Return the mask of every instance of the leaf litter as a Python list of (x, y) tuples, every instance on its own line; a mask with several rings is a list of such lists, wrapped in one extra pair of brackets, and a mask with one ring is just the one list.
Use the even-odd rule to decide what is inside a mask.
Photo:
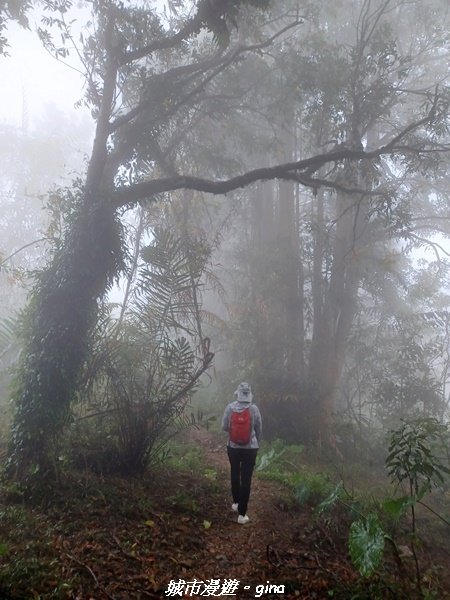
[[(14, 600), (41, 598), (84, 600), (138, 600), (148, 598), (165, 598), (170, 581), (238, 580), (240, 585), (238, 595), (221, 597), (254, 598), (256, 587), (272, 584), (284, 592), (261, 592), (260, 597), (313, 599), (338, 598), (412, 598), (412, 591), (399, 585), (395, 562), (387, 560), (384, 569), (385, 582), (378, 576), (362, 581), (348, 555), (348, 522), (344, 513), (325, 524), (313, 518), (313, 506), (303, 505), (286, 507), (280, 500), (283, 493), (281, 484), (254, 477), (249, 507), (250, 522), (243, 526), (237, 524), (229, 493), (228, 462), (223, 441), (203, 429), (191, 431), (187, 443), (194, 443), (203, 449), (206, 473), (170, 471), (162, 468), (143, 479), (122, 479), (82, 473), (60, 485), (48, 506), (13, 504), (4, 493), (0, 505), (0, 541), (4, 550), (0, 558), (0, 592), (2, 598)], [(365, 590), (369, 595), (357, 595), (357, 589)], [(202, 598), (206, 596), (184, 594), (184, 597)], [(442, 588), (440, 598), (449, 597)]]

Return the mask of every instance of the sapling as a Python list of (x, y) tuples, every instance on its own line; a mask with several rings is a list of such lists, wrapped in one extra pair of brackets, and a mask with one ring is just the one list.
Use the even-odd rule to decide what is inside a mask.
[(421, 589), (421, 579), (420, 568), (415, 546), (416, 538), (416, 506), (433, 487), (437, 487), (444, 483), (444, 478), (450, 471), (441, 461), (437, 453), (439, 442), (447, 431), (447, 427), (434, 418), (421, 418), (409, 422), (404, 421), (401, 427), (391, 433), (388, 454), (386, 461), (386, 467), (392, 481), (400, 484), (407, 483), (408, 494), (394, 501), (401, 512), (409, 509), (411, 514), (411, 549), (415, 563), (417, 586)]

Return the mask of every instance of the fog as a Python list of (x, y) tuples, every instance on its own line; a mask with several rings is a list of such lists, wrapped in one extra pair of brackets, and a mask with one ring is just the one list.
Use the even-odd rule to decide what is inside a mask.
[[(230, 44), (261, 44), (257, 54), (241, 49), (237, 66), (227, 70), (216, 57), (217, 73), (187, 66), (193, 81), (178, 79), (176, 69), (216, 52), (212, 36), (193, 39), (181, 55), (139, 58), (141, 73), (167, 72), (175, 87), (142, 88), (132, 72), (118, 80), (110, 120), (119, 124), (107, 142), (110, 154), (124, 154), (115, 165), (114, 185), (128, 187), (178, 173), (223, 181), (258, 167), (290, 163), (344, 148), (374, 151), (392, 143), (392, 150), (366, 161), (326, 161), (317, 168), (285, 171), (270, 181), (268, 175), (224, 196), (203, 194), (195, 188), (142, 197), (139, 211), (129, 203), (120, 208), (126, 243), (125, 268), (106, 297), (122, 320), (139, 291), (140, 247), (153, 243), (155, 228), (167, 229), (190, 245), (189, 253), (200, 253), (201, 271), (195, 270), (196, 293), (183, 319), (195, 346), (207, 335), (216, 356), (208, 396), (219, 396), (238, 378), (251, 379), (258, 388), (264, 410), (274, 413), (268, 434), (308, 442), (333, 423), (352, 427), (361, 440), (364, 430), (383, 431), (402, 418), (424, 415), (446, 419), (448, 408), (448, 261), (446, 96), (448, 54), (445, 3), (435, 1), (427, 12), (422, 4), (354, 2), (334, 7), (291, 2), (267, 15), (258, 12), (254, 22), (244, 13), (238, 28), (229, 28)], [(95, 68), (95, 25), (88, 24), (89, 10), (81, 4), (72, 12), (55, 13), (53, 25), (37, 7), (29, 16), (29, 30), (10, 20), (6, 34), (9, 55), (1, 58), (2, 79), (10, 82), (1, 97), (2, 119), (2, 317), (14, 317), (33, 287), (33, 272), (49, 265), (55, 250), (62, 243), (75, 178), (83, 182), (92, 153), (92, 140), (99, 109), (92, 94), (104, 83), (105, 71)], [(169, 2), (164, 12), (168, 29), (176, 22), (175, 5)], [(128, 52), (139, 46), (125, 26), (121, 33)], [(37, 27), (47, 31), (46, 48), (34, 31)], [(135, 120), (126, 117), (139, 104)], [(180, 108), (167, 111), (164, 102)], [(303, 15), (295, 25), (297, 9)]]
[[(47, 482), (86, 486), (80, 498), (92, 498), (88, 477), (133, 477), (142, 482), (162, 464), (168, 470), (179, 432), (199, 427), (195, 442), (211, 450), (220, 438), (219, 422), (239, 383), (248, 381), (263, 422), (263, 443), (255, 470), (278, 480), (292, 496), (282, 510), (291, 517), (303, 500), (319, 491), (316, 516), (336, 502), (357, 506), (345, 478), (352, 471), (351, 486), (367, 486), (370, 475), (388, 489), (389, 503), (377, 497), (355, 523), (348, 519), (351, 558), (362, 577), (372, 576), (379, 563), (361, 560), (367, 548), (383, 547), (391, 521), (408, 518), (412, 588), (425, 597), (416, 533), (416, 506), (446, 524), (449, 462), (450, 358), (450, 178), (450, 10), (447, 0), (252, 1), (78, 2), (8, 2), (0, 8), (0, 76), (4, 84), (0, 98), (0, 424), (5, 474), (26, 500), (46, 497)], [(160, 516), (138, 510), (139, 518), (157, 536)], [(269, 580), (253, 586), (259, 598), (272, 590)], [(214, 522), (206, 515), (199, 527), (203, 535)], [(189, 456), (189, 437), (181, 438), (182, 455)], [(289, 552), (298, 552), (299, 539), (289, 538)], [(101, 590), (94, 570), (86, 570)]]

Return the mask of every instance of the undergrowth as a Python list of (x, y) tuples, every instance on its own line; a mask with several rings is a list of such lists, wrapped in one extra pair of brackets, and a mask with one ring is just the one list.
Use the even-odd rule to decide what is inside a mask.
[[(165, 597), (161, 584), (189, 562), (194, 564), (201, 559), (208, 531), (213, 531), (220, 520), (224, 483), (222, 476), (209, 460), (202, 446), (179, 441), (170, 441), (163, 462), (145, 476), (138, 478), (104, 476), (67, 467), (56, 486), (51, 490), (51, 498), (28, 501), (15, 484), (0, 485), (0, 597), (13, 600), (37, 598), (63, 599), (114, 596), (114, 586), (129, 580), (128, 597), (136, 597), (137, 581), (147, 572), (145, 586), (156, 597)], [(405, 528), (408, 524), (407, 513), (399, 518), (384, 510), (387, 489), (382, 486), (368, 488), (364, 480), (360, 490), (356, 476), (350, 486), (337, 476), (339, 471), (330, 463), (322, 464), (301, 446), (290, 446), (276, 442), (264, 444), (259, 454), (255, 476), (280, 484), (275, 498), (277, 510), (309, 515), (309, 533), (300, 528), (298, 542), (303, 545), (303, 534), (312, 536), (319, 561), (328, 553), (347, 548), (365, 572), (360, 578), (336, 583), (334, 588), (328, 590), (328, 597), (363, 600), (424, 598), (428, 600), (445, 598), (442, 552), (434, 565), (423, 564), (420, 593), (410, 576), (412, 559), (409, 555)], [(364, 551), (380, 534), (387, 543), (376, 552), (384, 559), (379, 563), (372, 562), (373, 555)], [(416, 535), (417, 555), (422, 561), (428, 552), (427, 544)], [(288, 555), (300, 560), (302, 553), (294, 542), (290, 542)], [(437, 520), (428, 529), (432, 541)], [(349, 544), (353, 526), (353, 549)]]
[[(442, 530), (448, 523), (445, 512), (441, 515), (431, 509), (426, 516), (425, 508), (431, 508), (421, 502), (423, 493), (432, 491), (429, 481), (436, 471), (440, 477), (439, 483), (445, 483), (442, 475), (445, 470), (424, 444), (422, 450), (426, 460), (421, 458), (420, 471), (415, 462), (408, 473), (425, 473), (428, 480), (420, 495), (416, 484), (416, 494), (401, 496), (402, 491), (393, 482), (389, 484), (386, 473), (373, 473), (370, 480), (370, 465), (355, 464), (347, 465), (325, 464), (310, 456), (302, 446), (285, 445), (280, 439), (270, 444), (266, 444), (258, 459), (256, 471), (258, 477), (281, 483), (286, 491), (280, 502), (280, 508), (291, 510), (304, 505), (312, 508), (314, 521), (325, 529), (332, 538), (346, 536), (350, 556), (361, 577), (351, 590), (351, 599), (356, 600), (390, 598), (444, 598), (446, 593), (442, 586), (442, 568), (429, 562), (430, 543), (442, 539)], [(422, 531), (418, 530), (418, 514), (423, 518)], [(408, 510), (411, 506), (415, 508), (413, 524)], [(434, 470), (427, 469), (428, 463), (433, 464)], [(403, 466), (401, 455), (398, 464)], [(410, 437), (418, 432), (416, 427)], [(337, 597), (341, 593), (336, 589)]]
[(299, 505), (315, 505), (328, 495), (334, 487), (331, 473), (326, 471), (319, 471), (312, 468), (305, 456), (306, 452), (303, 445), (287, 445), (281, 440), (276, 440), (269, 444), (264, 444), (263, 450), (259, 454), (256, 467), (256, 473), (259, 478), (278, 482), (287, 488), (291, 492), (293, 502)]
[[(71, 598), (114, 597), (114, 588), (127, 582), (129, 597), (138, 597), (140, 586), (159, 597), (163, 597), (162, 582), (167, 581), (180, 556), (188, 555), (194, 560), (203, 547), (202, 538), (206, 531), (203, 516), (218, 500), (219, 488), (198, 448), (173, 444), (169, 460), (141, 478), (128, 478), (98, 475), (89, 470), (66, 469), (61, 475), (59, 484), (49, 491), (49, 497), (27, 499), (14, 484), (0, 484), (0, 598), (7, 600), (66, 600)], [(145, 567), (155, 574), (144, 585), (138, 578)], [(132, 578), (135, 570), (136, 582)]]

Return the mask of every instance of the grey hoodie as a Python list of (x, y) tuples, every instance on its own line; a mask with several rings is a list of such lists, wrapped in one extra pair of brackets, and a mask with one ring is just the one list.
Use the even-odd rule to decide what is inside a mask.
[(260, 412), (257, 406), (253, 403), (253, 398), (249, 384), (242, 382), (234, 393), (235, 400), (227, 405), (225, 409), (222, 421), (222, 430), (228, 432), (230, 427), (230, 419), (233, 411), (241, 412), (250, 407), (252, 422), (252, 432), (250, 442), (245, 445), (238, 445), (228, 440), (228, 446), (236, 448), (247, 449), (258, 449), (261, 438), (262, 430), (262, 421)]

